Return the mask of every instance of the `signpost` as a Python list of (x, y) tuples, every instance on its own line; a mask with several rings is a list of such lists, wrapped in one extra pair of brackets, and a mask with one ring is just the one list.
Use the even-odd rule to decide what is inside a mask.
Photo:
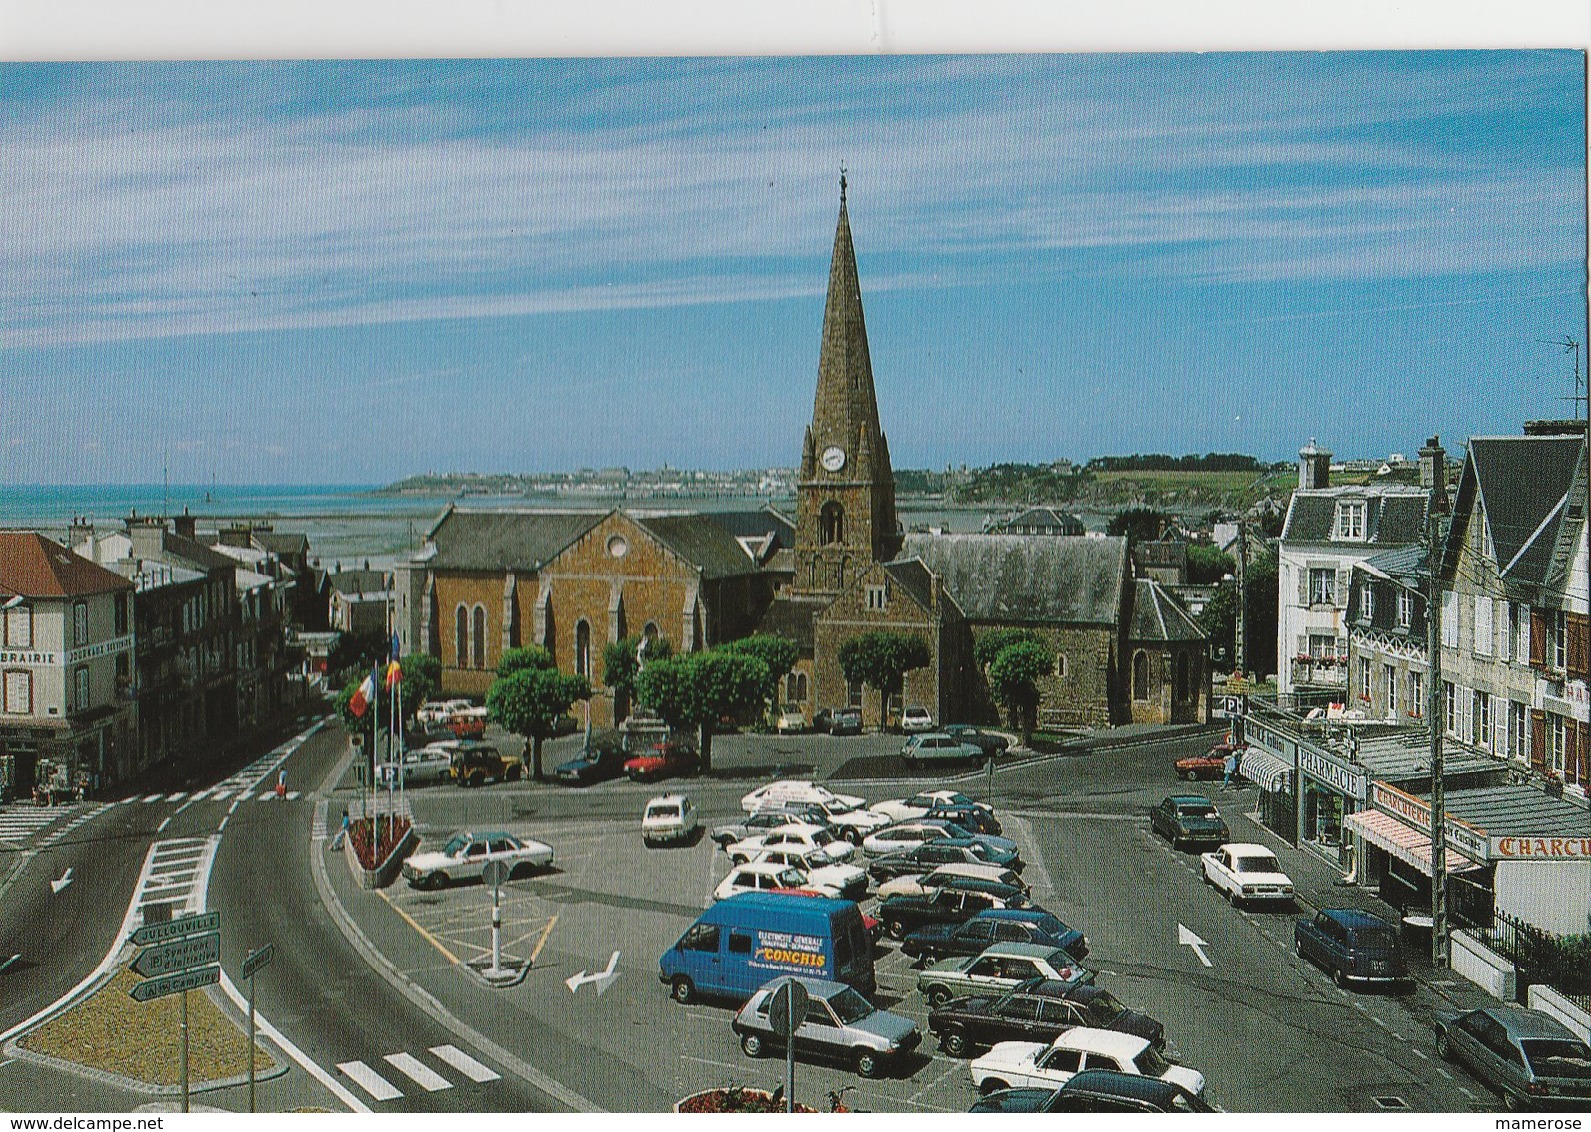
[(501, 932), (500, 887), (508, 877), (509, 870), (505, 862), (494, 860), (487, 863), (484, 867), (482, 877), (483, 883), (490, 886), (492, 891), (491, 952), (491, 967), (484, 973), (490, 978), (499, 978), (506, 974), (501, 966)]
[[(149, 977), (130, 988), (129, 994), (137, 1001), (144, 1002), (172, 994), (181, 994), (180, 1037), (180, 1078), (183, 1113), (190, 1112), (188, 991), (218, 983), (220, 978), (219, 913), (213, 911), (186, 915), (161, 922), (146, 923), (133, 933), (131, 942), (146, 949), (139, 953), (131, 966), (135, 972)], [(252, 1074), (253, 1049), (251, 1041), (250, 1060)]]
[(793, 978), (786, 978), (772, 993), (769, 1004), (769, 1019), (773, 1032), (784, 1035), (786, 1056), (786, 1075), (785, 1098), (788, 1113), (794, 1113), (794, 1040), (796, 1031), (804, 1020), (809, 1004), (809, 996), (804, 986)]
[(256, 1023), (255, 1018), (255, 986), (254, 977), (257, 971), (267, 965), (274, 957), (274, 943), (268, 943), (262, 947), (249, 953), (245, 958), (241, 968), (241, 975), (248, 980), (248, 1011), (249, 1031), (248, 1054), (248, 1110), (251, 1114), (256, 1111), (255, 1102), (256, 1075), (255, 1058)]

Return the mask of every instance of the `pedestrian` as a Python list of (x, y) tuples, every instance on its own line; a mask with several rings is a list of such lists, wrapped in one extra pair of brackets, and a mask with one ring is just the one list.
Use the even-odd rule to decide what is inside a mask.
[(275, 787), (275, 797), (280, 800), (285, 799), (286, 793), (286, 773), (283, 769), (279, 774), (278, 780)]
[(341, 848), (348, 836), (351, 825), (350, 813), (348, 807), (343, 806), (340, 828), (333, 838), (330, 845), (330, 850), (336, 850)]
[(1223, 789), (1229, 789), (1234, 788), (1238, 762), (1235, 750), (1229, 749), (1225, 756), (1223, 766), (1224, 773), (1223, 782)]

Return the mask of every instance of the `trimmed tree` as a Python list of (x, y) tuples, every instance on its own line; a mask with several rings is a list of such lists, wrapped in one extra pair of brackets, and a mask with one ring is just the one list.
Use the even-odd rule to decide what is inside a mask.
[(529, 669), (555, 669), (556, 665), (551, 653), (542, 646), (533, 645), (506, 649), (502, 655), (496, 668), (497, 677), (507, 677), (517, 672)]
[(718, 649), (648, 662), (637, 681), (638, 699), (674, 728), (697, 727), (701, 770), (710, 772), (712, 739), (721, 718), (756, 709), (762, 702), (767, 680), (767, 666), (755, 656)]
[(772, 705), (776, 706), (779, 700), (779, 685), (793, 669), (799, 657), (798, 649), (793, 642), (783, 637), (771, 634), (757, 634), (728, 643), (723, 647), (726, 651), (755, 657), (763, 662), (769, 671), (763, 697)]
[(1008, 645), (989, 663), (988, 676), (992, 697), (1009, 711), (1012, 726), (1019, 731), (1023, 745), (1027, 744), (1033, 730), (1039, 696), (1037, 681), (1054, 672), (1055, 662), (1053, 653), (1047, 644), (1039, 640), (1021, 640)]
[(881, 694), (886, 718), (890, 697), (901, 693), (904, 673), (928, 666), (933, 658), (926, 641), (912, 635), (878, 629), (845, 641), (839, 649), (839, 663), (847, 681), (872, 687)]
[(974, 660), (979, 670), (985, 670), (1004, 649), (1013, 644), (1030, 641), (1045, 644), (1043, 636), (1035, 630), (1014, 627), (992, 629), (979, 636), (974, 646)]
[[(605, 645), (603, 651), (604, 672), (603, 683), (614, 693), (616, 709), (614, 723), (621, 722), (621, 713), (617, 710), (621, 700), (627, 705), (636, 695), (636, 678), (640, 670), (637, 654), (643, 637), (637, 635), (625, 637)], [(672, 655), (672, 647), (666, 639), (657, 636), (647, 647), (646, 664), (666, 659)]]
[(545, 739), (552, 737), (558, 721), (577, 700), (589, 699), (591, 691), (588, 681), (583, 677), (561, 673), (552, 668), (526, 667), (495, 680), (487, 692), (486, 705), (489, 717), (511, 732), (525, 738), (532, 751), (532, 776), (539, 781), (542, 777), (542, 747)]
[(437, 657), (418, 653), (401, 657), (403, 716), (406, 721), (412, 718), (422, 704), (436, 699), (440, 692), (441, 662)]

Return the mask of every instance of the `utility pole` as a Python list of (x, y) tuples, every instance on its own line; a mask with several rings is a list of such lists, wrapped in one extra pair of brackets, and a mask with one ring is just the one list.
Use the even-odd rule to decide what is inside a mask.
[(1245, 581), (1247, 540), (1246, 519), (1241, 516), (1238, 521), (1237, 587), (1238, 595), (1236, 615), (1234, 653), (1234, 669), (1241, 681), (1246, 671), (1246, 585)]
[(1438, 970), (1448, 968), (1450, 959), (1447, 905), (1447, 875), (1445, 855), (1445, 793), (1443, 751), (1443, 735), (1445, 720), (1441, 657), (1442, 639), (1440, 574), (1443, 518), (1436, 508), (1437, 499), (1444, 493), (1445, 483), (1433, 485), (1428, 523), (1427, 639), (1429, 660), (1426, 714), (1430, 733), (1431, 790), (1430, 797), (1432, 884), (1432, 967)]

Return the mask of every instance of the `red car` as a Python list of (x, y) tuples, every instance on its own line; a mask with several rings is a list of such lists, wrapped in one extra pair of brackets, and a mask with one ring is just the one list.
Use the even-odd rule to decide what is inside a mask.
[(1177, 760), (1174, 765), (1179, 778), (1189, 781), (1200, 779), (1218, 779), (1223, 777), (1225, 760), (1228, 754), (1235, 752), (1240, 760), (1247, 744), (1235, 745), (1228, 743), (1220, 743), (1213, 746), (1208, 753)]
[[(882, 921), (862, 911), (862, 922), (870, 940), (876, 945), (879, 941), (883, 933), (883, 926)], [(806, 897), (823, 897), (824, 894), (811, 889), (791, 888), (776, 888), (769, 891), (775, 894), (791, 895)]]
[(678, 742), (664, 742), (653, 745), (647, 754), (634, 757), (624, 763), (624, 772), (633, 781), (651, 780), (674, 775), (695, 774), (698, 768), (698, 757), (694, 749), (687, 744)]

